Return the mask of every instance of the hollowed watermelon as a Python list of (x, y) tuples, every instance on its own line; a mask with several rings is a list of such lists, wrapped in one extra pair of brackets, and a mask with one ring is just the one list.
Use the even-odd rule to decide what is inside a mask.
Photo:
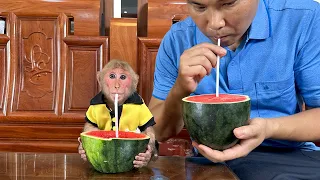
[(94, 168), (98, 171), (104, 173), (116, 173), (130, 171), (133, 167), (133, 163), (135, 156), (146, 151), (149, 140), (149, 136), (132, 132), (119, 131), (119, 135), (117, 139), (116, 136), (115, 131), (109, 131), (98, 130), (94, 131), (90, 131), (81, 133), (82, 144), (87, 156), (87, 158)]
[(236, 144), (238, 140), (233, 133), (233, 129), (247, 124), (247, 122), (250, 117), (250, 98), (244, 95), (228, 94), (221, 94), (217, 98), (215, 94), (207, 94), (203, 95), (189, 96), (182, 99), (183, 103), (183, 117), (186, 128), (190, 135), (192, 139), (201, 144), (203, 144), (217, 150), (223, 150), (228, 148)]

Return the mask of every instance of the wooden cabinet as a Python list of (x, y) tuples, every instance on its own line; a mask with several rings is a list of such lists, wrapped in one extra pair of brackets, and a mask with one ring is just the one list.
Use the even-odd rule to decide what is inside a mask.
[[(6, 21), (6, 34), (0, 35), (0, 125), (0, 151), (38, 151), (61, 152), (77, 152), (77, 138), (82, 130), (84, 122), (84, 115), (90, 100), (99, 91), (96, 79), (96, 74), (108, 60), (108, 37), (99, 36), (99, 28), (100, 0), (80, 1), (76, 3), (69, 0), (51, 2), (39, 0), (28, 0), (17, 3), (13, 0), (7, 0), (0, 3), (1, 18)], [(71, 22), (75, 25), (71, 26)]]

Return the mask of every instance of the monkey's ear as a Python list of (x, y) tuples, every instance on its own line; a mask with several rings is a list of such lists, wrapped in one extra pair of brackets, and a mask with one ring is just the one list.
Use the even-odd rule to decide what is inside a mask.
[(96, 77), (98, 82), (101, 88), (100, 76), (101, 72), (99, 71), (98, 70)]

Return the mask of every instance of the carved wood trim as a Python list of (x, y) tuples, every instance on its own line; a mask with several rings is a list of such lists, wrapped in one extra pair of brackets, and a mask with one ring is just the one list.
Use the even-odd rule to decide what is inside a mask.
[(9, 37), (5, 35), (0, 35), (0, 116), (4, 116), (5, 114), (6, 99), (7, 89), (8, 88), (7, 83), (7, 52), (6, 47), (9, 40)]
[[(61, 91), (61, 83), (58, 70), (58, 60), (63, 59), (58, 55), (63, 53), (60, 49), (64, 47), (60, 40), (66, 35), (62, 28), (66, 26), (67, 17), (63, 14), (55, 17), (29, 17), (22, 14), (18, 16), (10, 12), (7, 18), (8, 28), (7, 32), (10, 39), (10, 65), (8, 81), (9, 82), (8, 95), (7, 117), (12, 117), (16, 120), (26, 121), (30, 120), (34, 122), (44, 120), (46, 122), (50, 122), (50, 118), (45, 120), (45, 117), (56, 117), (58, 113), (59, 99), (59, 91)], [(0, 118), (5, 121), (9, 118)], [(45, 102), (52, 102), (49, 105)], [(21, 118), (22, 116), (27, 118)]]
[(138, 91), (144, 100), (146, 104), (149, 104), (150, 99), (152, 95), (153, 85), (153, 78), (155, 62), (155, 57), (150, 53), (157, 53), (159, 47), (161, 42), (162, 38), (157, 38), (139, 37), (138, 40), (139, 58), (138, 56), (139, 62), (139, 76), (140, 76), (139, 80)]

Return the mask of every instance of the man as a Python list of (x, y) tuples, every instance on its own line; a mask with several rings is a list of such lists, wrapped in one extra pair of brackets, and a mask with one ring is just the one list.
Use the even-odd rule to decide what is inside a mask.
[[(239, 144), (223, 151), (218, 151), (193, 142), (193, 146), (204, 156), (214, 162), (226, 162), (241, 179), (320, 179), (320, 148), (310, 141), (320, 141), (320, 69), (320, 8), (317, 2), (309, 0), (187, 0), (190, 17), (183, 21), (175, 24), (165, 36), (160, 46), (156, 61), (153, 96), (150, 102), (149, 107), (155, 118), (156, 123), (155, 128), (157, 140), (163, 141), (179, 133), (184, 126), (181, 109), (181, 99), (191, 94), (202, 94), (215, 93), (215, 68), (217, 56), (221, 56), (220, 67), (220, 93), (247, 94), (251, 99), (251, 118), (248, 125), (234, 129), (235, 136), (241, 140)], [(302, 101), (306, 106), (307, 111), (302, 111)], [(222, 47), (215, 45), (220, 38)]]

